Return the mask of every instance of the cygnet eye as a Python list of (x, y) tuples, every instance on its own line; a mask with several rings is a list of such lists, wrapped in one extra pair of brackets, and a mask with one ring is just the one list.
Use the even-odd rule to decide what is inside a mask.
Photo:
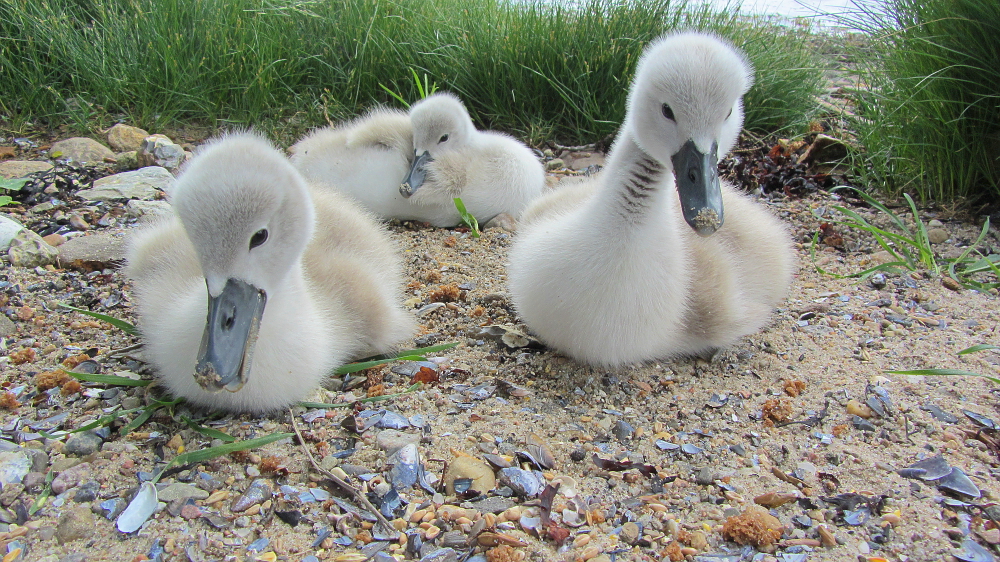
[(254, 233), (250, 240), (249, 247), (251, 250), (265, 243), (268, 237), (268, 232), (266, 229), (262, 229)]
[(725, 119), (727, 120), (731, 117), (733, 113), (733, 109), (731, 107)]
[(661, 110), (664, 117), (672, 121), (675, 121), (675, 117), (673, 112), (669, 105), (663, 103)]
[(442, 143), (443, 143), (449, 140), (449, 135), (447, 134), (445, 134), (441, 136), (439, 140), (439, 144)]

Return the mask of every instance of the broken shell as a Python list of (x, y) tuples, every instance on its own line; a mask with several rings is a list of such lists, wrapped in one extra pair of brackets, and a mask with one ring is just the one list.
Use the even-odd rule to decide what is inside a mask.
[(467, 489), (483, 494), (496, 487), (496, 478), (492, 469), (485, 463), (473, 457), (456, 457), (448, 466), (444, 474), (444, 481), (447, 495), (452, 495), (456, 493), (455, 481), (464, 478), (471, 480)]
[(542, 469), (551, 469), (555, 468), (555, 461), (554, 456), (549, 448), (542, 438), (533, 433), (527, 437), (526, 451), (520, 454), (527, 456), (530, 462)]
[(499, 481), (508, 486), (518, 495), (524, 497), (534, 497), (541, 493), (544, 488), (544, 483), (539, 480), (533, 472), (514, 467), (500, 470)]
[(390, 456), (386, 461), (393, 465), (388, 474), (388, 479), (397, 490), (404, 490), (413, 486), (417, 481), (420, 469), (419, 453), (416, 444), (410, 443), (401, 448)]
[(502, 544), (517, 547), (527, 546), (527, 543), (511, 535), (505, 533), (483, 532), (478, 537), (478, 543), (483, 546), (496, 546)]
[(158, 504), (157, 493), (153, 484), (149, 482), (144, 482), (136, 495), (119, 517), (116, 524), (119, 531), (123, 533), (130, 533), (138, 530), (155, 511)]
[(241, 496), (236, 499), (231, 507), (231, 512), (242, 512), (271, 498), (273, 494), (269, 481), (265, 479), (255, 479)]
[(961, 494), (970, 498), (977, 499), (981, 497), (981, 492), (978, 488), (961, 469), (954, 467), (950, 473), (937, 481), (937, 488)]

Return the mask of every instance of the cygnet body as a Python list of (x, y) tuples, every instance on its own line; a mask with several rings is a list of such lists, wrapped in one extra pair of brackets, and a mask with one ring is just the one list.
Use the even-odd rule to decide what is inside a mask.
[(742, 121), (742, 97), (752, 83), (752, 69), (740, 53), (718, 38), (694, 32), (665, 36), (649, 45), (639, 63), (629, 95), (626, 117), (602, 173), (589, 182), (560, 189), (541, 198), (526, 211), (511, 253), (508, 279), (514, 304), (525, 323), (547, 344), (583, 362), (605, 366), (714, 352), (765, 325), (774, 306), (782, 300), (792, 277), (795, 259), (785, 227), (762, 206), (718, 180), (717, 161), (734, 146)]
[(383, 219), (419, 220), (441, 227), (454, 226), (463, 222), (453, 199), (461, 198), (466, 209), (482, 224), (502, 212), (517, 218), (532, 199), (541, 194), (545, 182), (543, 166), (528, 147), (509, 136), (498, 132), (477, 130), (459, 98), (447, 93), (436, 93), (414, 104), (408, 114), (391, 110), (377, 110), (366, 116), (337, 127), (317, 130), (292, 147), (294, 165), (312, 182), (344, 191)]
[(286, 158), (267, 141), (253, 134), (235, 134), (210, 143), (186, 166), (171, 193), (173, 215), (141, 230), (131, 240), (128, 269), (144, 341), (144, 354), (170, 393), (198, 406), (229, 411), (261, 413), (292, 405), (314, 390), (337, 366), (365, 354), (390, 351), (396, 343), (412, 334), (413, 319), (400, 307), (401, 269), (390, 239), (369, 215), (339, 194), (311, 189)]

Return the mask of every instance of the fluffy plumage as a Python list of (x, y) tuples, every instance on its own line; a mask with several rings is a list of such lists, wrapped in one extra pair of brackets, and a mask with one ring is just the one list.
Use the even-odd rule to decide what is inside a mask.
[[(751, 85), (751, 67), (738, 51), (715, 37), (693, 32), (665, 36), (650, 45), (641, 59), (629, 95), (626, 117), (603, 173), (587, 183), (562, 188), (536, 201), (525, 213), (510, 255), (509, 286), (516, 308), (527, 325), (549, 345), (583, 362), (611, 366), (644, 360), (705, 353), (729, 345), (765, 324), (773, 307), (784, 297), (795, 264), (789, 236), (782, 224), (763, 207), (717, 179), (715, 153), (724, 154), (734, 145), (743, 118), (741, 97)], [(678, 185), (701, 185), (709, 193), (713, 183), (722, 203), (692, 207), (693, 219), (686, 221)], [(688, 166), (682, 155), (696, 155), (705, 161), (702, 167)], [(682, 182), (675, 181), (675, 164), (684, 164)], [(700, 220), (705, 209), (713, 209), (710, 222)]]
[[(452, 94), (438, 93), (421, 100), (411, 107), (409, 114), (391, 110), (378, 110), (366, 116), (334, 128), (324, 128), (311, 134), (292, 147), (292, 162), (306, 178), (318, 185), (334, 187), (353, 197), (380, 217), (425, 221), (437, 226), (453, 226), (462, 222), (453, 200), (460, 196), (467, 208), (482, 224), (503, 211), (517, 218), (532, 199), (541, 194), (544, 184), (544, 169), (531, 150), (517, 140), (498, 132), (476, 130), (462, 102)], [(404, 182), (410, 187), (401, 191)]]
[[(170, 392), (200, 406), (233, 411), (264, 412), (293, 404), (315, 389), (333, 369), (351, 359), (374, 352), (384, 352), (412, 333), (413, 320), (398, 304), (402, 273), (390, 239), (371, 217), (337, 193), (312, 191), (284, 156), (264, 139), (251, 134), (236, 134), (206, 145), (182, 172), (171, 195), (173, 215), (132, 235), (128, 269), (145, 344), (144, 354)], [(267, 294), (255, 345), (250, 341), (248, 379), (238, 391), (207, 391), (193, 377), (206, 327), (209, 296), (218, 297), (233, 279)]]

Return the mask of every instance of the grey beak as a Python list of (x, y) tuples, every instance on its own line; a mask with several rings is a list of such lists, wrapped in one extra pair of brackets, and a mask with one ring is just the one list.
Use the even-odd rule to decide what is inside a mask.
[(434, 160), (427, 150), (418, 157), (415, 150), (414, 155), (414, 160), (410, 170), (407, 176), (403, 181), (399, 189), (400, 193), (404, 198), (408, 198), (412, 195), (421, 187), (425, 180), (426, 176), (426, 171), (425, 166)]
[(215, 392), (224, 389), (235, 393), (245, 384), (251, 365), (253, 351), (266, 301), (265, 292), (245, 282), (230, 278), (221, 294), (217, 297), (209, 296), (208, 317), (200, 348), (194, 378), (205, 391)]
[(699, 151), (693, 140), (688, 140), (680, 150), (672, 156), (672, 160), (678, 193), (684, 218), (689, 225), (701, 236), (709, 236), (722, 227), (724, 220), (724, 213), (720, 181), (718, 175), (717, 144), (713, 144), (708, 155)]

